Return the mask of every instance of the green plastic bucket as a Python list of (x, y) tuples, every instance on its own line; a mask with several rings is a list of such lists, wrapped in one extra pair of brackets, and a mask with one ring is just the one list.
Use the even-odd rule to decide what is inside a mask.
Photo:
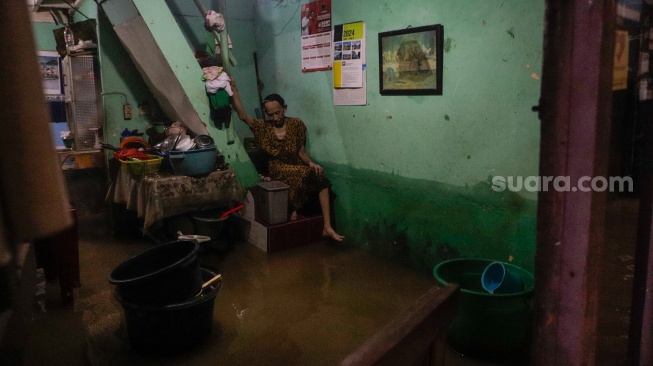
[(511, 274), (518, 277), (523, 285), (523, 290), (509, 293), (490, 293), (483, 288), (481, 277), (485, 270), (496, 261), (483, 259), (460, 258), (442, 262), (434, 267), (433, 274), (440, 285), (445, 286), (451, 283), (459, 283), (462, 295), (459, 309), (447, 330), (447, 343), (451, 349), (463, 355), (484, 360), (523, 360), (528, 357), (532, 326), (532, 310), (531, 301), (534, 285), (534, 279), (532, 273), (511, 264), (500, 262)]

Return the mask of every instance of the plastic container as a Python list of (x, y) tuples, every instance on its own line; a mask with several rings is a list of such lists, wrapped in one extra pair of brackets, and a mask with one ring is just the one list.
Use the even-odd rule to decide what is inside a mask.
[[(214, 301), (223, 283), (219, 281), (211, 284), (198, 296), (191, 297), (185, 301), (158, 307), (135, 304), (124, 300), (116, 290), (115, 295), (122, 307), (125, 317), (125, 324), (128, 340), (132, 351), (139, 353), (145, 353), (168, 354), (186, 351), (204, 341), (212, 332)], [(203, 283), (213, 278), (216, 274), (206, 269), (200, 269)]]
[(460, 285), (462, 295), (459, 309), (447, 330), (447, 343), (454, 350), (463, 355), (485, 360), (498, 361), (523, 361), (528, 356), (532, 327), (532, 312), (531, 301), (534, 285), (534, 279), (531, 273), (511, 264), (500, 262), (503, 266), (518, 277), (523, 284), (523, 290), (506, 294), (490, 293), (483, 288), (481, 279), (484, 271), (490, 264), (498, 262), (490, 260), (462, 258), (442, 262), (435, 266), (433, 272), (437, 282), (443, 286), (453, 283)]
[(176, 175), (194, 176), (208, 174), (214, 170), (217, 157), (216, 152), (216, 146), (200, 149), (184, 151), (169, 150), (169, 160), (173, 170)]
[(71, 148), (73, 147), (74, 143), (74, 138), (65, 138), (67, 139), (62, 139), (65, 147), (70, 149)]
[(289, 187), (287, 184), (277, 181), (272, 181), (268, 182), (261, 182), (257, 183), (258, 188), (256, 204), (258, 208), (258, 212), (262, 220), (269, 224), (276, 224), (283, 223), (288, 221), (288, 191)]
[(170, 304), (186, 300), (196, 294), (203, 284), (197, 256), (200, 246), (194, 241), (175, 241), (169, 243), (156, 246), (141, 253), (125, 261), (112, 270), (108, 277), (108, 281), (116, 287), (116, 292), (125, 301), (141, 305), (159, 305)]
[(158, 173), (160, 169), (163, 158), (159, 156), (153, 155), (149, 155), (150, 159), (146, 160), (138, 160), (128, 161), (120, 160), (121, 165), (121, 169), (126, 173), (136, 176), (147, 175), (152, 175)]
[(218, 238), (221, 232), (227, 217), (220, 219), (225, 210), (219, 209), (210, 209), (208, 210), (204, 210), (193, 213), (191, 217), (194, 225), (195, 234), (200, 235), (207, 236), (214, 240)]
[(133, 148), (138, 149), (149, 150), (151, 147), (148, 142), (143, 139), (143, 138), (136, 136), (128, 136), (121, 140), (119, 147), (122, 149), (126, 149)]
[(82, 169), (91, 168), (95, 166), (93, 156), (92, 154), (76, 154), (75, 159), (76, 166), (78, 169)]

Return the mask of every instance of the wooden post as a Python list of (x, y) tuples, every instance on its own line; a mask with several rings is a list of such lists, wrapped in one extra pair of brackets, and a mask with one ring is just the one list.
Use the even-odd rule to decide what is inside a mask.
[(607, 157), (611, 111), (612, 64), (614, 41), (615, 6), (613, 2), (549, 0), (547, 4), (541, 103), (539, 107), (541, 122), (541, 144), (540, 173), (542, 177), (568, 177), (570, 191), (558, 191), (553, 183), (539, 194), (537, 241), (535, 268), (535, 330), (533, 346), (532, 365), (593, 365), (596, 346), (598, 284), (600, 279), (599, 260), (603, 242), (606, 192), (574, 190), (581, 177), (605, 177), (607, 173)]

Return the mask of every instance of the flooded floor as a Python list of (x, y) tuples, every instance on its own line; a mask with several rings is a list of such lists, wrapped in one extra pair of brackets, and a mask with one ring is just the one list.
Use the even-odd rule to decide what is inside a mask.
[[(154, 245), (151, 241), (137, 236), (114, 240), (102, 220), (80, 222), (80, 258), (82, 287), (76, 289), (74, 307), (62, 309), (57, 283), (40, 282), (33, 308), (33, 329), (24, 356), (23, 365), (215, 365), (334, 365), (405, 309), (436, 283), (432, 275), (418, 272), (348, 247), (322, 242), (268, 255), (249, 243), (237, 242), (227, 253), (212, 251), (199, 254), (202, 267), (223, 275), (223, 286), (214, 301), (212, 333), (204, 342), (187, 352), (175, 355), (143, 355), (131, 348), (126, 335), (123, 309), (113, 295), (113, 286), (108, 283), (107, 276), (116, 265)], [(606, 235), (607, 240), (617, 243), (606, 257), (606, 273), (614, 273), (603, 282), (610, 301), (601, 311), (599, 365), (624, 365), (629, 315), (630, 290), (632, 279), (632, 246), (635, 237), (632, 229), (637, 206), (635, 201), (620, 201), (611, 205), (616, 219)], [(464, 366), (498, 365), (460, 356), (449, 349), (446, 364)]]
[(365, 340), (405, 309), (436, 283), (433, 277), (377, 258), (361, 251), (325, 242), (313, 244), (269, 255), (246, 242), (237, 242), (227, 253), (207, 252), (200, 254), (200, 266), (223, 275), (223, 286), (214, 301), (212, 333), (204, 342), (187, 352), (175, 355), (154, 355), (142, 354), (131, 348), (126, 333), (123, 309), (113, 295), (113, 286), (108, 283), (107, 276), (115, 266), (155, 244), (145, 239), (135, 238), (115, 240), (106, 232), (98, 232), (98, 226), (81, 220), (80, 225), (80, 260), (82, 287), (77, 289), (74, 307), (66, 309), (62, 308), (56, 283), (40, 282), (41, 288), (34, 303), (33, 330), (24, 358), (23, 365), (160, 365), (165, 364), (202, 365), (335, 365)]

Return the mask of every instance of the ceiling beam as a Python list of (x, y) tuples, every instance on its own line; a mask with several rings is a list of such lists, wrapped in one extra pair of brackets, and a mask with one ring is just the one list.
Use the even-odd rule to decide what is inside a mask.
[(30, 12), (46, 12), (50, 9), (70, 9), (72, 5), (72, 7), (77, 8), (82, 0), (30, 0), (26, 0)]

